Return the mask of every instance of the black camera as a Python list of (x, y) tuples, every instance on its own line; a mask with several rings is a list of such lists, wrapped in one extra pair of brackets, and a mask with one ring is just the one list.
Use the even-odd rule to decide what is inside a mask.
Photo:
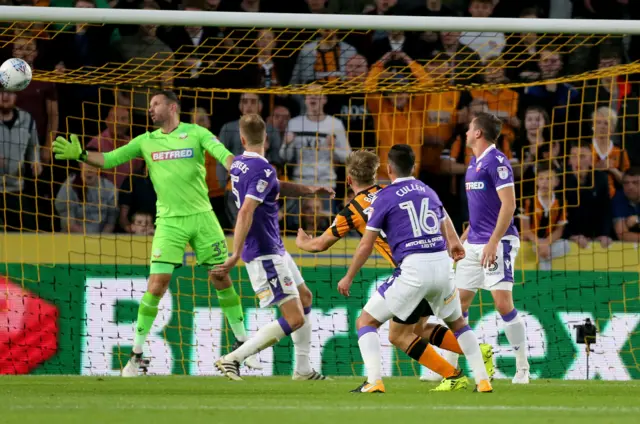
[(596, 344), (596, 328), (588, 317), (583, 324), (574, 326), (576, 330), (576, 343), (581, 344)]

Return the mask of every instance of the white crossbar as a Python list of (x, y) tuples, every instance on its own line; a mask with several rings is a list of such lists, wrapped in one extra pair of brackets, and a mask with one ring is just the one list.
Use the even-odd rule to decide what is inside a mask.
[(74, 23), (133, 24), (145, 24), (187, 26), (202, 26), (317, 29), (366, 30), (448, 31), (485, 31), (527, 33), (604, 34), (640, 34), (640, 25), (637, 21), (625, 20), (587, 20), (492, 18), (389, 16), (363, 15), (276, 14), (264, 13), (220, 12), (199, 12), (156, 10), (127, 10), (121, 9), (0, 6), (0, 21), (32, 21)]

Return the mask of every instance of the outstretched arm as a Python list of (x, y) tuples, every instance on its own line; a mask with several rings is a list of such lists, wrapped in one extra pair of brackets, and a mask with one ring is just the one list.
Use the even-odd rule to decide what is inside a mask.
[(324, 252), (334, 245), (340, 238), (333, 235), (329, 229), (320, 236), (314, 238), (309, 235), (300, 227), (296, 240), (297, 247), (305, 251), (313, 253)]
[(310, 236), (301, 228), (298, 231), (296, 242), (297, 247), (305, 251), (314, 253), (326, 251), (330, 248), (339, 240), (344, 237), (352, 230), (359, 227), (364, 223), (362, 215), (353, 213), (350, 209), (349, 204), (338, 213), (331, 226), (320, 236), (314, 238)]
[(69, 160), (78, 160), (98, 168), (109, 169), (130, 161), (135, 158), (141, 156), (140, 144), (139, 143), (141, 136), (135, 138), (125, 145), (107, 153), (93, 152), (88, 152), (83, 149), (76, 135), (70, 135), (70, 142), (62, 137), (57, 137), (53, 144), (53, 150), (56, 159)]

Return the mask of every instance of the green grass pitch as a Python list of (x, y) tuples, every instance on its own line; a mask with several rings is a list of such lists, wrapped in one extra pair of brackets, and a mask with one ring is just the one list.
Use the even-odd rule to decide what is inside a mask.
[(435, 383), (420, 383), (417, 378), (389, 378), (385, 380), (387, 393), (383, 395), (347, 393), (361, 383), (362, 378), (339, 378), (333, 381), (295, 382), (283, 377), (249, 378), (242, 382), (233, 382), (217, 377), (143, 377), (136, 379), (81, 377), (2, 376), (0, 380), (0, 424), (102, 423), (191, 424), (199, 423), (222, 424), (269, 424), (273, 423), (322, 424), (388, 423), (397, 424), (421, 423), (448, 424), (477, 422), (490, 424), (591, 423), (640, 423), (640, 382), (572, 381), (538, 380), (527, 386), (514, 386), (508, 381), (494, 381), (494, 394), (480, 394), (469, 391), (446, 393), (429, 393)]

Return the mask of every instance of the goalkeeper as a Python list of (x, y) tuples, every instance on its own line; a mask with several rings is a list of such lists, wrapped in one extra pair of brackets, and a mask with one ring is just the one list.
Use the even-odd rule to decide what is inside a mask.
[[(182, 265), (186, 244), (190, 244), (195, 253), (199, 265), (206, 265), (210, 270), (226, 261), (228, 253), (225, 237), (211, 206), (205, 181), (205, 151), (209, 152), (217, 161), (228, 169), (234, 157), (209, 130), (194, 124), (181, 123), (179, 119), (180, 107), (178, 97), (172, 91), (160, 91), (151, 98), (149, 110), (153, 122), (159, 129), (138, 136), (125, 145), (107, 153), (84, 151), (75, 135), (70, 136), (71, 143), (60, 136), (52, 143), (56, 159), (78, 160), (99, 168), (110, 169), (138, 157), (144, 158), (157, 196), (157, 227), (152, 244), (150, 272), (147, 291), (142, 297), (139, 308), (133, 350), (129, 361), (122, 371), (122, 377), (136, 377), (139, 371), (146, 372), (150, 361), (143, 358), (143, 346), (157, 314), (159, 302), (169, 287), (174, 269)], [(236, 339), (235, 349), (247, 339), (241, 302), (233, 286), (229, 275), (217, 276), (210, 271), (209, 275), (213, 282), (222, 310), (228, 321)], [(261, 368), (255, 357), (249, 357), (244, 363), (251, 368)]]

